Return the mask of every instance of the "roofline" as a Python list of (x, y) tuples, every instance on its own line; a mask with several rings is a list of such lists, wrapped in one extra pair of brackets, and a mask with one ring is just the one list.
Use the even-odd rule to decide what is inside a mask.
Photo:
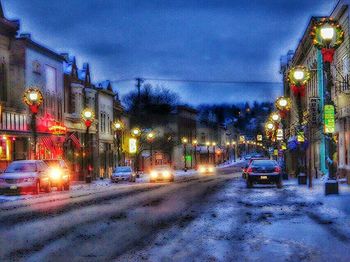
[(59, 61), (61, 62), (66, 61), (64, 57), (63, 56), (48, 48), (26, 37), (18, 37), (17, 40), (24, 41), (27, 46), (32, 48), (36, 50), (49, 55), (58, 61)]

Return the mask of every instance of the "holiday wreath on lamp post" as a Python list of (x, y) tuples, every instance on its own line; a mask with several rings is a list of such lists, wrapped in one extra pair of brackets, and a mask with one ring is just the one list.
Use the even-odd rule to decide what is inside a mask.
[(339, 23), (330, 17), (328, 18), (323, 18), (319, 21), (315, 23), (310, 34), (313, 40), (314, 46), (321, 51), (323, 58), (323, 62), (327, 62), (332, 63), (335, 50), (343, 43), (344, 39), (344, 32), (341, 27)]
[(29, 108), (32, 114), (37, 114), (40, 106), (43, 102), (43, 96), (41, 92), (38, 88), (32, 87), (34, 88), (28, 88), (24, 93), (23, 97), (23, 101)]
[(305, 95), (305, 88), (307, 83), (310, 78), (310, 71), (304, 66), (295, 66), (290, 69), (288, 75), (288, 80), (290, 84), (291, 89), (294, 95), (298, 96), (299, 94), (301, 97)]

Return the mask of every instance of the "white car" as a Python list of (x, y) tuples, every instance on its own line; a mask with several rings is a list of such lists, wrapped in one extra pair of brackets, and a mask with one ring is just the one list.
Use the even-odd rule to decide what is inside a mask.
[(125, 181), (136, 182), (136, 175), (132, 168), (129, 166), (122, 166), (115, 168), (115, 169), (112, 174), (111, 180), (112, 182)]
[(35, 194), (39, 194), (42, 189), (46, 192), (51, 192), (51, 187), (50, 180), (48, 172), (48, 166), (41, 160), (23, 160), (21, 161), (16, 161), (12, 162), (0, 176), (0, 191), (5, 193), (9, 192), (13, 193), (32, 192)]

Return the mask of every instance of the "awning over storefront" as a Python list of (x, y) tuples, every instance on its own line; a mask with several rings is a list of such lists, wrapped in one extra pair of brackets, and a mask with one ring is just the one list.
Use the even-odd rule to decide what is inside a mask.
[(74, 146), (79, 149), (81, 148), (81, 144), (79, 139), (78, 138), (75, 133), (73, 133), (65, 140), (67, 141), (71, 140), (72, 141)]

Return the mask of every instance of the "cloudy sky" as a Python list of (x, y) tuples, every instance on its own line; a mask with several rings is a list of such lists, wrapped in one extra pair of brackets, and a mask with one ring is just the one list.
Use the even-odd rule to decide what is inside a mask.
[[(337, 0), (2, 0), (4, 10), (7, 18), (21, 18), (22, 32), (30, 32), (34, 40), (59, 52), (65, 51), (77, 57), (78, 63), (89, 62), (92, 70), (94, 81), (128, 79), (139, 77), (162, 79), (206, 80), (262, 82), (268, 83), (242, 83), (232, 84), (156, 81), (150, 82), (170, 88), (182, 95), (182, 101), (191, 103), (232, 102), (251, 100), (272, 100), (280, 91), (279, 58), (290, 49), (294, 49), (303, 33), (311, 15), (329, 15)], [(134, 81), (114, 82), (115, 89), (122, 94), (134, 89)]]

